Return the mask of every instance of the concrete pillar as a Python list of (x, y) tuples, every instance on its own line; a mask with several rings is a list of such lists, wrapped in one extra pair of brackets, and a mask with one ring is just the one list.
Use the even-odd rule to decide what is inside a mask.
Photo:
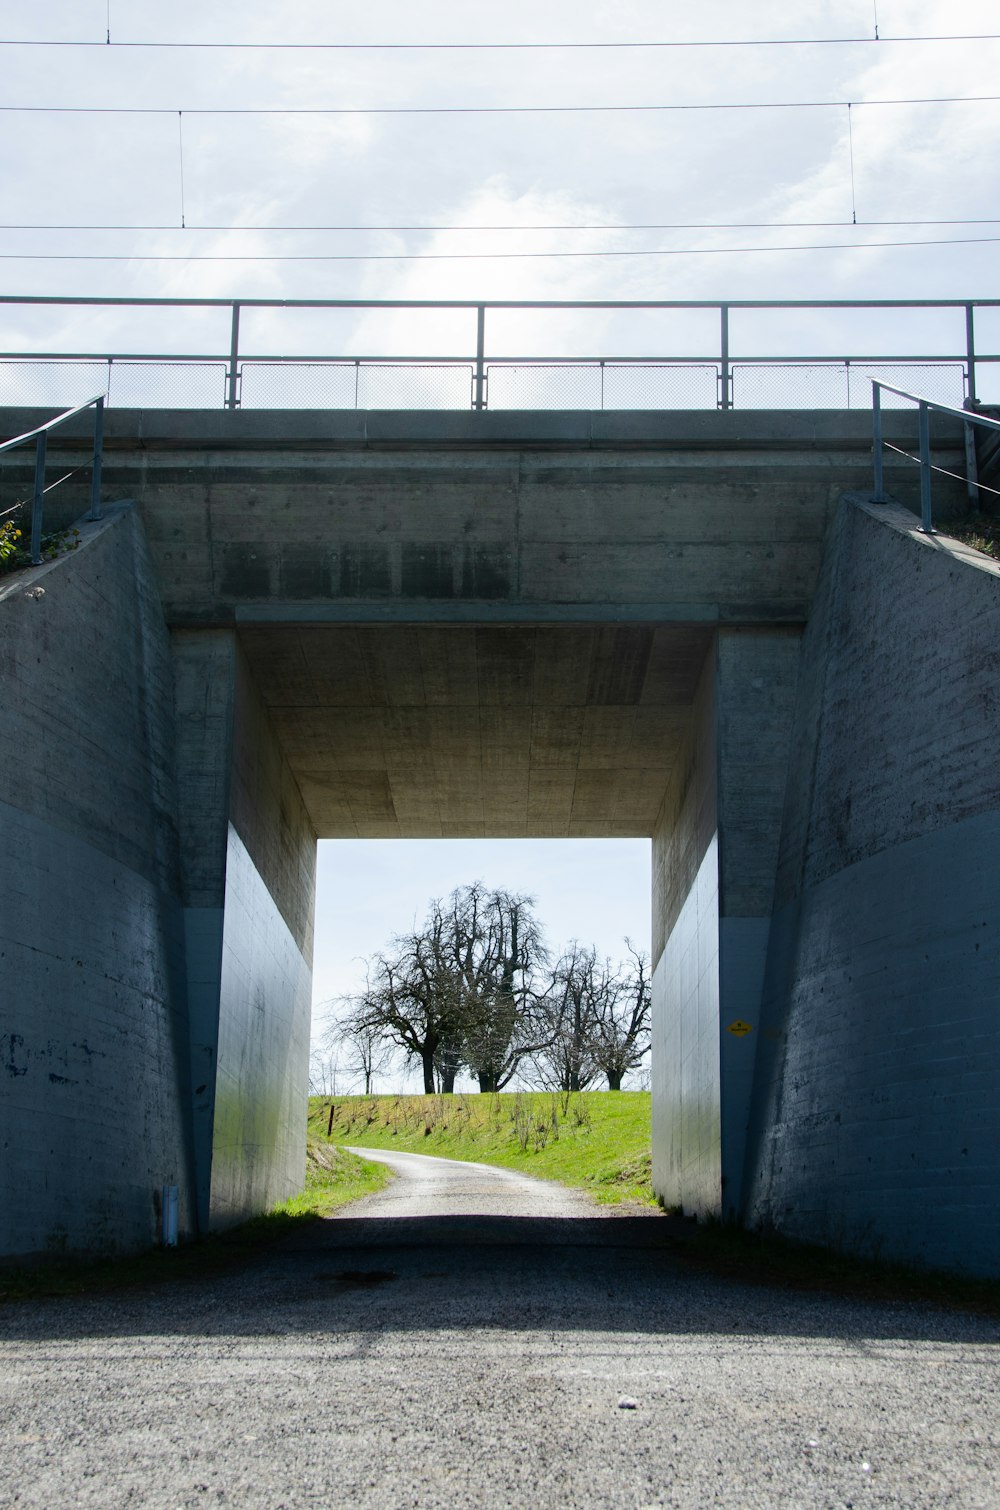
[(296, 784), (283, 758), (233, 630), (194, 630), (174, 633), (178, 780), (199, 1230), (228, 1226), (266, 1208), (300, 1188), (304, 1164), (304, 1114), (307, 1089), (315, 854), (315, 838)]
[(654, 1122), (653, 1143), (654, 1185), (664, 1203), (701, 1215), (738, 1216), (742, 1194), (742, 1175), (787, 767), (801, 639), (797, 629), (720, 629), (704, 665), (686, 739), (659, 816), (653, 838), (654, 1035), (653, 1056)]

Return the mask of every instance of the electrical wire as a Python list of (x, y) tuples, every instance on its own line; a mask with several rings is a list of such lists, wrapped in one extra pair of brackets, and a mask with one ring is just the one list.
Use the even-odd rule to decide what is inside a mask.
[(109, 25), (107, 39), (75, 39), (1, 38), (0, 47), (108, 49), (275, 51), (388, 52), (436, 52), (658, 50), (840, 46), (880, 46), (937, 43), (962, 43), (1000, 40), (1000, 33), (879, 36), (864, 35), (835, 37), (820, 37), (595, 41), (493, 42), (360, 42), (215, 41), (111, 40)]
[(334, 233), (339, 234), (412, 233), (432, 234), (449, 233), (505, 233), (636, 232), (694, 230), (711, 231), (821, 229), (889, 229), (1000, 225), (1000, 217), (969, 217), (875, 220), (793, 220), (758, 222), (555, 223), (458, 225), (454, 224), (324, 224), (282, 225), (187, 223), (180, 228), (177, 224), (71, 223), (0, 223), (0, 232), (44, 232), (167, 233), (183, 229), (190, 233), (235, 234), (243, 233), (268, 234)]
[(1000, 242), (1000, 236), (968, 238), (945, 238), (844, 243), (800, 244), (579, 251), (449, 253), (399, 252), (377, 253), (285, 254), (30, 253), (0, 253), (0, 261), (122, 263), (127, 262), (198, 263), (329, 263), (354, 262), (505, 260), (665, 257), (797, 252), (877, 250), (881, 249), (994, 244)]
[(654, 113), (827, 109), (929, 105), (992, 103), (1000, 102), (1000, 94), (967, 96), (906, 97), (862, 100), (822, 100), (583, 105), (385, 106), (277, 107), (200, 107), (192, 108), (137, 106), (0, 105), (0, 113), (127, 116), (191, 115), (205, 117), (236, 116), (276, 117), (281, 116), (318, 117), (364, 116), (563, 114)]

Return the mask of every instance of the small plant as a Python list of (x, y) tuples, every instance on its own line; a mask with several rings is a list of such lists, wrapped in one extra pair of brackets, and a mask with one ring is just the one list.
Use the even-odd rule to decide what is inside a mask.
[[(32, 564), (30, 550), (22, 544), (23, 533), (15, 524), (13, 520), (7, 519), (0, 526), (0, 573), (10, 572), (27, 568)], [(40, 555), (43, 561), (49, 561), (68, 551), (77, 549), (80, 542), (80, 531), (72, 527), (68, 529), (41, 536)]]
[(13, 563), (12, 558), (16, 557), (19, 552), (18, 542), (21, 538), (22, 532), (16, 526), (13, 520), (9, 519), (0, 524), (0, 570), (10, 570)]

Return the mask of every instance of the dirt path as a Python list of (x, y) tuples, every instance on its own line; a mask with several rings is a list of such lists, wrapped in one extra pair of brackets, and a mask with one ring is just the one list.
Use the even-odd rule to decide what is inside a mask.
[(590, 1208), (582, 1197), (511, 1172), (391, 1154), (400, 1176), (388, 1190), (311, 1227), (238, 1274), (82, 1301), (62, 1299), (0, 1308), (0, 1505), (24, 1507), (300, 1507), (646, 1507), (891, 1507), (993, 1510), (1000, 1501), (998, 1323), (913, 1307), (895, 1308), (742, 1285), (700, 1273), (677, 1261), (661, 1220)]

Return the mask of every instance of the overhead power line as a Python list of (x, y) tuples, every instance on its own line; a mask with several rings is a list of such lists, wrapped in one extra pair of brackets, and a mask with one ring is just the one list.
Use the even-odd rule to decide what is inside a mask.
[(0, 104), (0, 112), (7, 113), (126, 116), (152, 116), (167, 115), (261, 117), (294, 116), (324, 117), (388, 115), (472, 115), (658, 113), (824, 109), (986, 103), (1000, 102), (1000, 95), (986, 95), (884, 98), (864, 100), (812, 100), (579, 105), (381, 106), (265, 107), (205, 107), (90, 105), (86, 106), (15, 104)]
[(454, 51), (482, 52), (499, 51), (573, 51), (703, 49), (837, 46), (877, 46), (998, 41), (1000, 34), (950, 34), (882, 36), (877, 34), (836, 37), (611, 40), (593, 41), (496, 41), (396, 42), (254, 41), (136, 40), (76, 39), (0, 38), (0, 47), (124, 49), (371, 52)]
[(846, 217), (833, 220), (792, 220), (749, 222), (667, 222), (629, 223), (613, 222), (567, 223), (426, 224), (422, 223), (383, 224), (319, 224), (281, 225), (193, 223), (188, 216), (185, 224), (65, 223), (0, 223), (0, 232), (145, 233), (164, 233), (175, 232), (225, 234), (284, 234), (473, 233), (590, 233), (698, 230), (704, 231), (823, 229), (849, 228), (868, 229), (889, 229), (1000, 225), (1000, 217), (970, 217), (861, 220)]
[(904, 240), (743, 246), (666, 248), (622, 250), (454, 253), (450, 252), (418, 253), (255, 254), (57, 253), (0, 253), (0, 261), (106, 262), (300, 263), (490, 260), (518, 260), (700, 256), (807, 251), (853, 251), (934, 246), (983, 245), (1000, 243), (1000, 236), (965, 238), (908, 239)]

